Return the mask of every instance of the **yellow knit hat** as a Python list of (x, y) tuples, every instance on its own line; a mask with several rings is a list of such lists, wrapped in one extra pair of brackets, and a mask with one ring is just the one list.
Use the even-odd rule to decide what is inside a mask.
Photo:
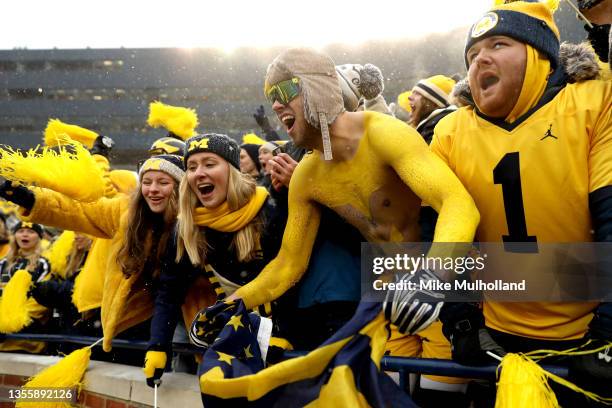
[(444, 107), (449, 106), (449, 97), (456, 82), (451, 78), (441, 75), (436, 75), (434, 76), (420, 80), (414, 87), (412, 91), (417, 92), (431, 101), (440, 107)]

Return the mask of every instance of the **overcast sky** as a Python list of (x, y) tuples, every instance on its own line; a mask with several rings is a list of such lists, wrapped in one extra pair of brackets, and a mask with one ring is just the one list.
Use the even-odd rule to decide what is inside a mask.
[(23, 47), (30, 49), (68, 48), (167, 47), (216, 47), (228, 50), (243, 46), (265, 47), (275, 45), (305, 45), (319, 47), (331, 43), (357, 44), (374, 39), (391, 39), (420, 36), (434, 32), (445, 32), (457, 27), (470, 25), (492, 5), (493, 0), (355, 0), (349, 1), (327, 0), (252, 0), (248, 1), (216, 0), (168, 0), (164, 1), (120, 0), (91, 1), (83, 0), (6, 0), (1, 6), (3, 21), (0, 25), (0, 49)]

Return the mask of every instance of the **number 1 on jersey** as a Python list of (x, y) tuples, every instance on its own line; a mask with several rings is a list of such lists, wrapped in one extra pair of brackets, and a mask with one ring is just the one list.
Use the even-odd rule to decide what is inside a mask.
[[(537, 243), (537, 237), (528, 235), (527, 230), (525, 212), (523, 202), (520, 169), (519, 152), (512, 152), (505, 155), (496, 166), (493, 171), (494, 184), (501, 184), (506, 218), (509, 234), (502, 236), (505, 250), (509, 252), (538, 252)], [(533, 245), (511, 245), (517, 242), (533, 243)]]

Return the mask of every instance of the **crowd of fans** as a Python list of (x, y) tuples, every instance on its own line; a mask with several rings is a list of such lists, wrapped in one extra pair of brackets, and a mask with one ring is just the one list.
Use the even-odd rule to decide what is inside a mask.
[[(168, 136), (155, 141), (136, 173), (111, 169), (112, 140), (98, 134), (86, 145), (102, 170), (108, 185), (104, 197), (84, 202), (61, 191), (7, 180), (1, 185), (0, 242), (0, 281), (5, 293), (19, 270), (32, 275), (26, 294), (31, 321), (20, 332), (104, 337), (104, 352), (95, 352), (94, 358), (142, 366), (151, 386), (169, 369), (195, 372), (195, 360), (172, 353), (173, 340), (205, 347), (213, 343), (220, 329), (205, 311), (216, 303), (237, 300), (273, 322), (268, 363), (278, 361), (285, 349), (314, 350), (353, 317), (361, 299), (361, 242), (447, 242), (500, 241), (567, 242), (612, 242), (612, 134), (610, 105), (612, 96), (608, 50), (590, 28), (598, 56), (587, 46), (561, 45), (551, 10), (543, 3), (519, 1), (496, 6), (471, 28), (465, 50), (467, 78), (430, 73), (388, 105), (383, 98), (383, 73), (372, 64), (335, 65), (327, 55), (309, 49), (289, 49), (272, 62), (265, 78), (265, 95), (291, 141), (284, 140), (269, 122), (263, 105), (253, 114), (263, 136), (245, 135), (241, 144), (223, 134), (197, 133), (192, 110), (165, 106)], [(452, 359), (466, 365), (495, 364), (487, 351), (500, 355), (542, 349), (564, 350), (590, 342), (597, 347), (612, 340), (612, 312), (608, 303), (444, 303), (444, 297), (398, 291), (384, 301), (383, 312), (391, 324), (386, 353), (396, 356)], [(422, 375), (412, 395), (421, 406), (489, 406), (496, 396), (494, 384), (459, 378)], [(575, 383), (609, 398), (612, 363), (594, 354), (554, 361), (572, 367)], [(0, 350), (52, 354), (71, 351), (68, 345), (49, 347), (39, 341), (0, 341)], [(146, 353), (124, 352), (112, 348), (113, 338), (149, 341)], [(559, 390), (558, 399), (575, 407), (586, 402)], [(405, 279), (445, 280), (427, 269)], [(544, 152), (537, 149), (548, 141), (564, 146)], [(601, 6), (598, 1), (581, 4), (587, 14)], [(518, 184), (518, 197), (505, 189), (504, 182)]]

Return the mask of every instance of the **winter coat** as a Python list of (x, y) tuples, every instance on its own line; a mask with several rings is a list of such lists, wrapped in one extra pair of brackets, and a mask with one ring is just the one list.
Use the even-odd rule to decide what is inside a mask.
[[(263, 221), (262, 234), (260, 238), (261, 254), (252, 260), (245, 262), (238, 261), (232, 242), (235, 232), (221, 232), (205, 227), (200, 228), (201, 233), (205, 233), (207, 244), (209, 248), (205, 259), (206, 267), (201, 267), (192, 265), (186, 253), (177, 264), (174, 260), (177, 252), (177, 236), (170, 240), (166, 251), (166, 255), (161, 268), (159, 285), (155, 301), (155, 308), (151, 325), (151, 337), (148, 349), (170, 351), (172, 339), (180, 312), (180, 308), (184, 301), (188, 290), (197, 279), (205, 276), (206, 270), (213, 271), (215, 280), (221, 282), (221, 287), (230, 288), (237, 288), (249, 282), (256, 277), (259, 273), (276, 255), (281, 243), (285, 220), (277, 216), (276, 208), (269, 196), (257, 216)], [(277, 331), (281, 331), (280, 326), (284, 317), (280, 315), (288, 308), (279, 306), (290, 302), (287, 297), (279, 302), (272, 306), (272, 315)], [(219, 293), (224, 293), (223, 289), (219, 289), (219, 285), (215, 285), (215, 290)]]
[[(131, 291), (133, 284), (139, 279), (139, 274), (134, 274), (128, 278), (123, 273), (117, 261), (117, 256), (121, 248), (125, 245), (124, 238), (128, 220), (129, 197), (121, 194), (111, 199), (102, 198), (90, 203), (83, 203), (72, 199), (60, 193), (48, 189), (34, 188), (35, 202), (31, 211), (22, 214), (22, 218), (28, 221), (88, 234), (102, 239), (104, 253), (94, 254), (95, 247), (101, 242), (97, 240), (89, 255), (99, 264), (92, 266), (102, 279), (103, 285), (97, 288), (101, 293), (102, 322), (104, 333), (103, 348), (108, 352), (111, 348), (111, 341), (118, 333), (150, 318), (153, 306), (152, 297), (148, 290)], [(89, 266), (87, 261), (82, 273)]]

